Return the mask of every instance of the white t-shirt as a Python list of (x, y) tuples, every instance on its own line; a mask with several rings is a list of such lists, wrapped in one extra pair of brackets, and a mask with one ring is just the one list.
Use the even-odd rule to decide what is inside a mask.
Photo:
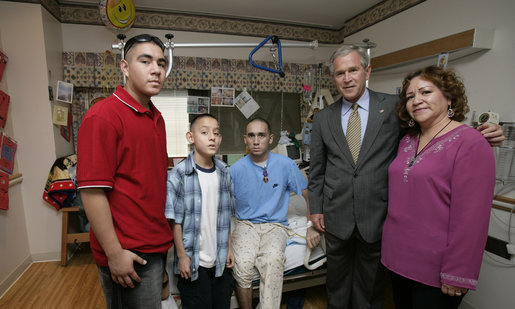
[(197, 165), (196, 168), (197, 173), (201, 190), (202, 206), (201, 211), (200, 236), (199, 265), (206, 268), (211, 268), (215, 266), (217, 247), (216, 231), (217, 225), (217, 215), (219, 195), (218, 194), (218, 178), (215, 166), (211, 169), (205, 169)]

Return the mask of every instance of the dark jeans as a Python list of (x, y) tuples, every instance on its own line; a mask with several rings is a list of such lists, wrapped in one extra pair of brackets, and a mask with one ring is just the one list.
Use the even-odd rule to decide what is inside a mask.
[(161, 309), (161, 294), (166, 258), (166, 254), (155, 253), (151, 254), (134, 252), (148, 262), (145, 266), (138, 263), (134, 263), (134, 267), (136, 272), (141, 279), (140, 283), (134, 282), (135, 288), (124, 288), (120, 285), (113, 282), (111, 278), (111, 274), (108, 267), (98, 266), (98, 271), (105, 297), (108, 309), (126, 309), (131, 308), (138, 309), (142, 308), (149, 309)]
[(393, 297), (396, 309), (457, 309), (459, 306), (464, 296), (451, 296), (442, 293), (441, 289), (414, 281), (399, 275), (390, 271), (392, 286)]
[(207, 268), (199, 267), (197, 280), (193, 281), (179, 277), (178, 284), (178, 288), (180, 292), (182, 307), (184, 309), (197, 309), (201, 308), (206, 309), (210, 308), (217, 309), (226, 309), (230, 308), (230, 301), (234, 285), (231, 270), (226, 268), (221, 277), (215, 277), (215, 268)]

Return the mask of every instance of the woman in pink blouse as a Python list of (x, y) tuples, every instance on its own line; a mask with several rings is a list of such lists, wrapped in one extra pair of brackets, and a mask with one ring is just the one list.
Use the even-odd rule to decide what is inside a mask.
[(401, 139), (396, 158), (389, 167), (389, 206), (382, 239), (382, 262), (391, 272), (394, 300), (397, 308), (457, 308), (468, 289), (475, 289), (477, 282), (488, 231), (489, 217), (495, 181), (495, 164), (493, 150), (479, 132), (461, 123), (469, 109), (463, 84), (453, 71), (432, 66), (410, 74), (404, 80), (397, 110), (400, 118), (408, 128), (408, 134)]

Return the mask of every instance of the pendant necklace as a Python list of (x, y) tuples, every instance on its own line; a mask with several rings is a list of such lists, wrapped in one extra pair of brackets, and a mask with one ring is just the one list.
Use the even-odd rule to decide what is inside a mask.
[(416, 152), (414, 156), (409, 162), (408, 166), (411, 167), (412, 167), (418, 157), (426, 148), (432, 141), (435, 138), (453, 121), (451, 119), (443, 128), (438, 131), (424, 147), (419, 151), (418, 150), (421, 137), (421, 133), (419, 133), (416, 150)]

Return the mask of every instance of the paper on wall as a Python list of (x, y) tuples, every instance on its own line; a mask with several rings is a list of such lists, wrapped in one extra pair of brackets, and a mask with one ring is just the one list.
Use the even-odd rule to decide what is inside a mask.
[(247, 91), (243, 91), (236, 97), (234, 101), (236, 106), (242, 113), (247, 119), (260, 108), (259, 104), (253, 99)]

